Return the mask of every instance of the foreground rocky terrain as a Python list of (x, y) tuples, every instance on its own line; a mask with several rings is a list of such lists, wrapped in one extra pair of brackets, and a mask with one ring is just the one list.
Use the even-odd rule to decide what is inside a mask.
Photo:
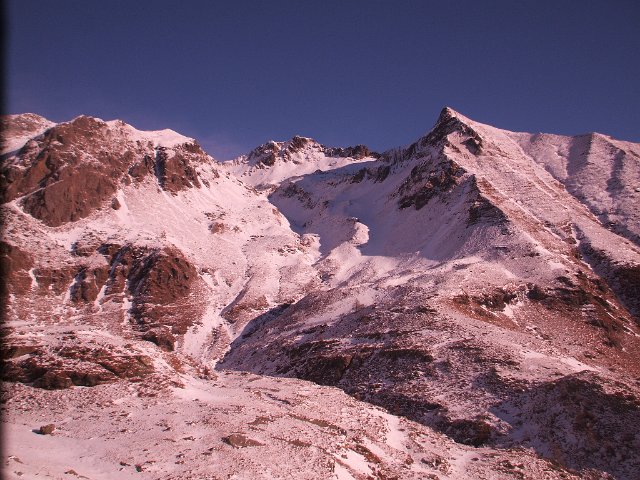
[(411, 145), (380, 154), (363, 147), (331, 148), (304, 137), (266, 144), (231, 162), (217, 163), (195, 141), (171, 131), (141, 132), (122, 122), (82, 117), (58, 125), (31, 113), (3, 118), (2, 208), (3, 382), (4, 473), (6, 477), (93, 478), (604, 478), (635, 479), (640, 471), (640, 208), (640, 146), (597, 134), (574, 137), (509, 132), (478, 123), (445, 108), (431, 131)]

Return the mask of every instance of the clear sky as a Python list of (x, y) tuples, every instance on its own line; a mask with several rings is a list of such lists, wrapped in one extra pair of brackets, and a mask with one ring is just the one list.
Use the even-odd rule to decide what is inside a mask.
[(171, 128), (199, 140), (217, 159), (231, 158), (271, 139), (285, 140), (296, 134), (313, 137), (324, 144), (341, 146), (363, 143), (378, 151), (412, 142), (431, 127), (445, 104), (476, 120), (511, 130), (573, 134), (597, 131), (627, 140), (640, 142), (640, 1), (538, 0), (479, 1), (339, 0), (201, 0), (98, 0), (9, 0), (5, 2), (5, 109), (7, 113), (35, 112), (55, 121), (65, 121), (81, 114), (122, 119), (140, 129)]

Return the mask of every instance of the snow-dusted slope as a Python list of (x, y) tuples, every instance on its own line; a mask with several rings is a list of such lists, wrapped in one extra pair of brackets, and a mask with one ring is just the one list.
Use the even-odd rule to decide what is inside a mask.
[[(122, 122), (82, 117), (58, 125), (30, 115), (5, 118), (11, 146), (3, 159), (0, 189), (4, 230), (2, 244), (5, 358), (3, 371), (10, 449), (3, 465), (9, 478), (40, 471), (59, 476), (69, 469), (90, 477), (199, 478), (222, 473), (247, 478), (297, 476), (301, 478), (502, 478), (609, 478), (632, 479), (639, 468), (640, 394), (638, 390), (640, 251), (636, 242), (638, 146), (592, 134), (585, 151), (582, 139), (514, 133), (483, 125), (445, 108), (431, 131), (410, 146), (378, 155), (363, 147), (331, 148), (302, 137), (266, 144), (235, 161), (219, 165), (193, 140), (170, 130), (144, 133)], [(29, 430), (52, 421), (59, 432), (38, 438)], [(75, 460), (67, 453), (79, 446), (90, 453), (91, 463)], [(127, 426), (114, 427), (112, 415), (127, 416)], [(102, 438), (98, 441), (84, 431), (91, 423)], [(43, 418), (36, 405), (52, 404)]]
[(608, 229), (625, 237), (640, 246), (640, 148), (637, 144), (619, 141), (607, 136), (596, 133), (574, 137), (568, 137), (546, 134), (538, 134), (508, 133), (522, 148), (525, 153), (540, 164), (559, 181), (563, 183), (567, 190), (586, 205)]

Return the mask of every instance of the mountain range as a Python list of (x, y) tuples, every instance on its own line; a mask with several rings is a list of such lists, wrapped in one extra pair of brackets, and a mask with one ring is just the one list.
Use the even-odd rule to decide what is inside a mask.
[(144, 132), (125, 123), (83, 116), (58, 124), (34, 114), (10, 115), (2, 118), (1, 216), (4, 466), (6, 478), (45, 474), (54, 478), (159, 478), (516, 479), (538, 478), (637, 479), (640, 471), (640, 187), (640, 145), (596, 133), (574, 136), (510, 132), (477, 122), (445, 107), (431, 130), (410, 145), (377, 154), (365, 146), (331, 147), (298, 135), (285, 142), (271, 141), (232, 161), (217, 162), (194, 140), (170, 130)]

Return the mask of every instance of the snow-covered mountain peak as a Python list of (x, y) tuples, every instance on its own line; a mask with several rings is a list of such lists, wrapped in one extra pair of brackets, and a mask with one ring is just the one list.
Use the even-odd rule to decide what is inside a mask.
[(112, 120), (105, 123), (110, 126), (108, 127), (118, 129), (127, 134), (130, 139), (134, 141), (139, 141), (144, 143), (151, 142), (156, 147), (172, 148), (186, 144), (192, 144), (196, 143), (195, 139), (182, 135), (171, 129), (166, 129), (151, 131), (145, 131), (139, 130), (121, 120)]
[(296, 135), (288, 141), (280, 142), (270, 141), (254, 149), (248, 154), (226, 163), (222, 164), (224, 168), (238, 176), (246, 183), (256, 186), (263, 185), (276, 185), (286, 179), (311, 173), (318, 170), (324, 171), (339, 168), (348, 164), (373, 160), (379, 157), (379, 153), (371, 152), (364, 144), (351, 147), (329, 147), (321, 144), (311, 138)]
[(39, 115), (32, 113), (25, 113), (23, 114), (9, 115), (3, 116), (0, 120), (1, 152), (2, 155), (8, 154), (20, 148), (30, 139), (40, 135), (56, 124)]
[(270, 141), (257, 147), (246, 156), (240, 157), (239, 161), (253, 167), (264, 168), (272, 166), (277, 162), (286, 162), (301, 163), (309, 159), (315, 153), (323, 151), (323, 146), (311, 138), (296, 135), (289, 140), (284, 142)]
[(464, 123), (472, 122), (472, 120), (462, 114), (449, 106), (445, 106), (441, 111), (438, 119), (436, 123), (440, 123), (441, 122), (450, 120), (455, 118)]

